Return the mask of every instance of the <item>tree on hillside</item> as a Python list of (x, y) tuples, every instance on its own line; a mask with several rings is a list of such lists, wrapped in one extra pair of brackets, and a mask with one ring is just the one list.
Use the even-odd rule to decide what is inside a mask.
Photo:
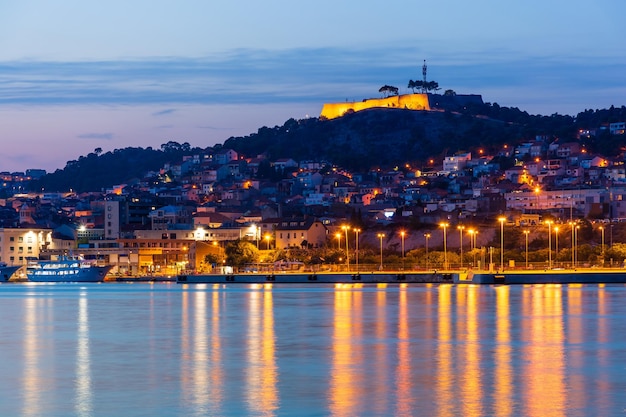
[(435, 81), (428, 81), (424, 87), (427, 92), (434, 91), (432, 92), (440, 90), (439, 84)]
[(422, 90), (424, 85), (423, 81), (418, 80), (418, 81), (409, 80), (408, 86), (407, 87), (412, 89), (413, 93), (415, 93), (415, 89)]
[[(414, 93), (417, 88), (421, 93), (425, 93), (433, 91), (437, 91), (440, 90), (439, 84), (435, 81), (428, 81), (426, 82), (418, 80), (416, 81), (410, 80), (408, 84), (408, 88), (411, 88)], [(452, 91), (451, 89), (447, 91)]]
[(390, 96), (391, 95), (398, 95), (398, 88), (393, 86), (385, 85), (379, 89), (379, 92), (384, 93), (386, 97)]
[(255, 245), (247, 241), (241, 240), (236, 240), (228, 244), (225, 249), (226, 259), (227, 264), (238, 267), (248, 264), (256, 262), (258, 255), (258, 250)]

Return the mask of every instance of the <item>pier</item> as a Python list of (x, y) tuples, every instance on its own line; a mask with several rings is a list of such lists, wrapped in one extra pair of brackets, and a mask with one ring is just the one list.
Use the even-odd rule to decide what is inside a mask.
[(180, 284), (241, 284), (264, 283), (309, 284), (383, 283), (392, 284), (424, 284), (428, 283), (439, 284), (467, 284), (490, 285), (499, 284), (503, 285), (544, 284), (626, 284), (626, 270), (620, 269), (585, 269), (583, 270), (564, 270), (522, 271), (518, 270), (490, 271), (411, 271), (343, 273), (339, 272), (308, 273), (296, 272), (220, 274), (183, 274), (177, 276), (176, 282)]

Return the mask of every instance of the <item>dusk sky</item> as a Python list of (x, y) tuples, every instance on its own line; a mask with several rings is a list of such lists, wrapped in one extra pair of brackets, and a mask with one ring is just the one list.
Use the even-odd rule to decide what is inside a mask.
[(202, 147), (224, 142), (227, 138), (256, 132), (260, 127), (281, 125), (290, 118), (318, 117), (323, 103), (381, 96), (378, 90), (384, 84), (397, 86), (403, 94), (410, 79), (422, 79), (421, 66), (426, 59), (429, 79), (460, 94), (482, 94), (484, 101), (525, 110), (532, 114), (575, 114), (584, 110), (626, 105), (625, 0), (527, 0), (523, 2), (484, 0), (329, 1), (301, 2), (283, 0), (241, 1), (188, 0), (168, 1), (0, 0), (0, 171), (23, 171), (31, 167), (53, 171), (99, 147), (106, 151), (132, 146), (157, 148), (171, 140)]

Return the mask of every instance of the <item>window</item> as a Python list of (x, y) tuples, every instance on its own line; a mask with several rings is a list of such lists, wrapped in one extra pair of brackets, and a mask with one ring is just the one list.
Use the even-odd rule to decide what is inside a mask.
[(15, 251), (15, 249), (12, 245), (9, 249), (9, 251), (13, 251), (11, 252)]
[(15, 237), (13, 236), (11, 236), (10, 239), (11, 242), (14, 242), (15, 241)]
[(23, 242), (23, 237), (21, 236), (19, 237), (18, 238), (18, 242)]

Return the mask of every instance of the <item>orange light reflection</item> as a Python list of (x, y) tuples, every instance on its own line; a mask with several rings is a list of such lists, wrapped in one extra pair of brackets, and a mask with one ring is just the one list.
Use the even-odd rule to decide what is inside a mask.
[(361, 391), (358, 387), (362, 387), (364, 382), (362, 373), (358, 372), (354, 365), (362, 363), (363, 355), (361, 344), (354, 342), (362, 337), (362, 326), (360, 321), (353, 321), (353, 315), (357, 317), (362, 314), (362, 293), (343, 290), (335, 290), (334, 330), (332, 348), (332, 363), (330, 379), (329, 402), (330, 414), (337, 417), (359, 415), (361, 410), (359, 407), (362, 402), (360, 398)]
[[(270, 288), (265, 291), (252, 291), (250, 297), (250, 314), (247, 351), (248, 355), (247, 378), (246, 396), (252, 412), (256, 415), (274, 415), (278, 408), (279, 402), (277, 383), (277, 368), (275, 354), (275, 337), (273, 303), (273, 294)], [(264, 289), (264, 285), (259, 285), (256, 289)]]
[(564, 375), (565, 368), (562, 293), (561, 285), (534, 286), (530, 291), (525, 291), (522, 299), (524, 312), (524, 316), (529, 318), (524, 323), (524, 338), (527, 342), (524, 349), (523, 357), (527, 358), (521, 379), (524, 383), (524, 399), (525, 415), (558, 416), (566, 415), (567, 409)]
[[(482, 414), (481, 403), (483, 396), (478, 394), (483, 392), (481, 373), (481, 345), (479, 324), (479, 317), (480, 313), (479, 309), (478, 296), (480, 290), (478, 286), (471, 285), (458, 287), (457, 298), (465, 297), (466, 317), (466, 327), (465, 331), (458, 334), (457, 339), (461, 340), (465, 333), (466, 341), (465, 358), (463, 365), (464, 368), (461, 388), (463, 399), (463, 410), (462, 415), (469, 416), (477, 416)], [(457, 306), (463, 306), (463, 300), (459, 299), (457, 302)]]
[(437, 373), (436, 371), (437, 378), (435, 386), (438, 416), (447, 417), (457, 414), (452, 406), (454, 398), (457, 394), (453, 391), (454, 381), (452, 350), (451, 296), (451, 292), (452, 286), (443, 284), (438, 289), (438, 315), (437, 344), (439, 348), (436, 353)]
[(513, 416), (513, 401), (512, 396), (514, 391), (513, 382), (513, 370), (511, 364), (512, 357), (510, 311), (510, 286), (498, 286), (494, 287), (496, 294), (496, 341), (497, 345), (495, 353), (495, 385), (494, 406), (497, 416), (502, 417)]

